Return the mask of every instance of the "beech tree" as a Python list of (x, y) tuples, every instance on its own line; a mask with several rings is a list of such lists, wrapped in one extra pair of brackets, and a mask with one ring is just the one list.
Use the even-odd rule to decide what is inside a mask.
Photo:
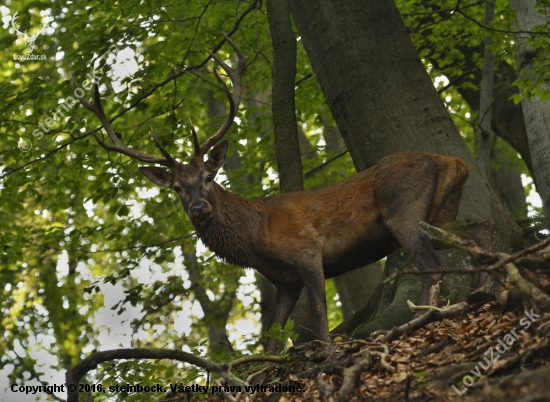
[[(306, 1), (292, 1), (292, 12), (313, 68), (356, 167), (359, 171), (375, 164), (382, 157), (393, 152), (420, 150), (461, 157), (471, 168), (470, 177), (464, 189), (459, 218), (469, 220), (491, 219), (496, 223), (495, 248), (510, 249), (520, 233), (511, 216), (482, 175), (438, 95), (409, 37), (395, 4), (391, 1), (356, 2)], [(411, 298), (419, 288), (417, 281), (409, 279), (406, 286), (398, 287), (393, 303), (383, 311), (376, 321), (361, 331), (361, 336), (367, 336), (375, 329), (389, 329), (402, 322), (410, 315), (402, 295)], [(453, 266), (460, 266), (465, 257), (457, 255), (446, 263)], [(387, 273), (393, 269), (386, 264)], [(344, 45), (353, 42), (353, 47)]]
[(517, 10), (515, 39), (517, 43), (516, 51), (517, 69), (524, 85), (536, 89), (528, 92), (528, 96), (521, 99), (521, 104), (525, 118), (525, 126), (533, 163), (533, 170), (535, 181), (547, 214), (550, 210), (550, 135), (548, 129), (550, 122), (550, 105), (547, 101), (549, 86), (536, 75), (537, 65), (548, 60), (548, 54), (549, 42), (547, 38), (536, 38), (533, 45), (529, 41), (530, 31), (534, 31), (538, 27), (544, 26), (548, 19), (549, 7), (537, 7), (537, 1), (521, 1), (511, 0), (511, 6)]

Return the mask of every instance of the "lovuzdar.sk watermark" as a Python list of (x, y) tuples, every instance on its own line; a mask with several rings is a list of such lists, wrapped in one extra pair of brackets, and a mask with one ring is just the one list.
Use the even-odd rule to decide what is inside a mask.
[[(503, 338), (499, 338), (496, 345), (488, 348), (484, 355), (483, 361), (479, 361), (474, 368), (474, 369), (469, 372), (473, 375), (465, 375), (462, 380), (464, 387), (460, 390), (454, 385), (451, 386), (454, 391), (461, 397), (475, 381), (475, 377), (480, 378), (482, 374), (481, 370), (486, 371), (508, 350), (519, 337), (516, 331), (517, 327), (513, 327)], [(532, 308), (530, 312), (526, 311), (524, 313), (526, 317), (522, 318), (519, 323), (521, 327), (518, 331), (522, 333), (531, 326), (531, 323), (541, 316), (534, 313)]]
[(35, 29), (32, 34), (28, 33), (26, 29), (23, 33), (20, 29), (20, 26), (16, 22), (18, 15), (17, 11), (13, 16), (11, 20), (11, 25), (20, 40), (24, 41), (26, 46), (27, 54), (16, 54), (13, 56), (14, 60), (21, 61), (25, 61), (30, 60), (34, 61), (39, 60), (47, 60), (46, 55), (39, 55), (33, 54), (35, 47), (35, 43), (38, 37), (44, 30), (46, 26), (44, 23), (40, 29)]

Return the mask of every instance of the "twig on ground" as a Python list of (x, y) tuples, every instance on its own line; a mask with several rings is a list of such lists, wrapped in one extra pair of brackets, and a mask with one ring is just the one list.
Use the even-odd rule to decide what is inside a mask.
[(342, 384), (340, 389), (335, 395), (338, 402), (346, 402), (350, 400), (349, 395), (355, 390), (355, 386), (362, 372), (365, 371), (374, 365), (374, 360), (370, 351), (366, 350), (362, 358), (358, 360), (355, 364), (349, 367), (344, 369)]
[(550, 298), (547, 294), (543, 292), (535, 285), (523, 278), (514, 264), (508, 262), (504, 267), (508, 275), (516, 285), (520, 291), (542, 305), (546, 310), (550, 309)]
[(335, 390), (334, 388), (320, 377), (319, 376), (316, 380), (317, 389), (321, 395), (321, 397), (323, 402), (334, 402), (335, 400), (334, 396)]
[(408, 331), (412, 331), (423, 327), (429, 323), (442, 320), (445, 318), (450, 318), (466, 314), (473, 307), (467, 303), (460, 303), (449, 306), (445, 306), (438, 311), (431, 309), (426, 313), (399, 327), (394, 328), (386, 334), (382, 341), (385, 342), (390, 342), (399, 338), (403, 334)]
[(413, 303), (409, 300), (407, 300), (407, 304), (412, 312), (414, 312), (418, 311), (425, 310), (441, 311), (441, 308), (435, 306), (427, 305), (418, 306)]

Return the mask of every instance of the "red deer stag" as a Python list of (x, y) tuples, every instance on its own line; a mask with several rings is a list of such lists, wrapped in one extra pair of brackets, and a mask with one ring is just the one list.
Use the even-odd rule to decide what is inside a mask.
[[(141, 172), (155, 184), (174, 190), (180, 199), (197, 235), (210, 250), (231, 264), (254, 268), (276, 286), (276, 308), (270, 323), (284, 326), (305, 284), (317, 327), (311, 329), (320, 339), (329, 340), (329, 331), (327, 322), (324, 280), (375, 262), (401, 247), (421, 270), (438, 270), (443, 266), (428, 238), (418, 231), (419, 223), (423, 221), (440, 227), (456, 218), (463, 185), (468, 178), (469, 168), (461, 159), (422, 152), (397, 153), (385, 157), (376, 165), (348, 179), (322, 189), (282, 194), (253, 200), (244, 199), (217, 184), (213, 179), (226, 160), (227, 140), (219, 142), (232, 124), (240, 102), (246, 58), (239, 47), (226, 36), (227, 41), (238, 54), (238, 66), (231, 68), (211, 52), (211, 57), (223, 68), (232, 81), (233, 94), (220, 76), (215, 73), (228, 98), (230, 108), (228, 116), (218, 131), (200, 145), (192, 127), (194, 155), (187, 164), (174, 159), (152, 132), (153, 139), (164, 157), (157, 157), (133, 150), (122, 143), (102, 109), (97, 83), (94, 87), (94, 104), (81, 97), (80, 102), (99, 118), (113, 145), (107, 145), (94, 133), (94, 137), (104, 149), (118, 152), (148, 163), (163, 165), (166, 169), (159, 167), (140, 167)], [(422, 276), (421, 304), (428, 304), (433, 277), (427, 274)], [(267, 349), (272, 351), (277, 344), (270, 339)], [(212, 147), (207, 162), (203, 157)]]

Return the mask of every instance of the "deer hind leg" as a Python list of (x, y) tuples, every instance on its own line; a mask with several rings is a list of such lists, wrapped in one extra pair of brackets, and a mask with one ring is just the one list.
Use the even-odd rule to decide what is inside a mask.
[[(421, 272), (428, 271), (437, 271), (441, 269), (443, 265), (428, 237), (418, 231), (418, 226), (422, 219), (410, 219), (401, 220), (396, 218), (387, 220), (385, 225), (399, 243), (404, 251), (412, 260), (415, 265)], [(421, 305), (430, 305), (430, 290), (435, 281), (440, 279), (440, 275), (432, 273), (427, 274), (423, 274), (421, 278), (422, 285), (421, 294), (417, 304)]]
[[(477, 245), (484, 251), (491, 252), (492, 246), (493, 234), (495, 225), (493, 221), (489, 220), (485, 220), (476, 222), (467, 222), (455, 221), (458, 211), (459, 204), (461, 196), (462, 183), (457, 183), (452, 190), (430, 223), (432, 225), (454, 234), (462, 238), (473, 241)], [(485, 272), (481, 272), (478, 278), (478, 286), (482, 285), (489, 273)], [(450, 247), (449, 245), (433, 242), (437, 250)], [(474, 261), (472, 265), (477, 266), (477, 262)]]
[[(443, 265), (428, 237), (419, 231), (419, 222), (428, 221), (432, 211), (438, 183), (438, 171), (430, 172), (428, 168), (423, 179), (423, 185), (412, 185), (408, 182), (402, 181), (387, 188), (381, 188), (381, 198), (377, 201), (385, 206), (384, 225), (398, 242), (404, 251), (413, 261), (415, 265), (421, 272), (428, 271), (436, 271), (441, 269)], [(439, 275), (431, 273), (422, 275), (422, 289), (419, 304), (427, 306), (430, 302), (430, 290), (435, 281), (439, 279)]]

